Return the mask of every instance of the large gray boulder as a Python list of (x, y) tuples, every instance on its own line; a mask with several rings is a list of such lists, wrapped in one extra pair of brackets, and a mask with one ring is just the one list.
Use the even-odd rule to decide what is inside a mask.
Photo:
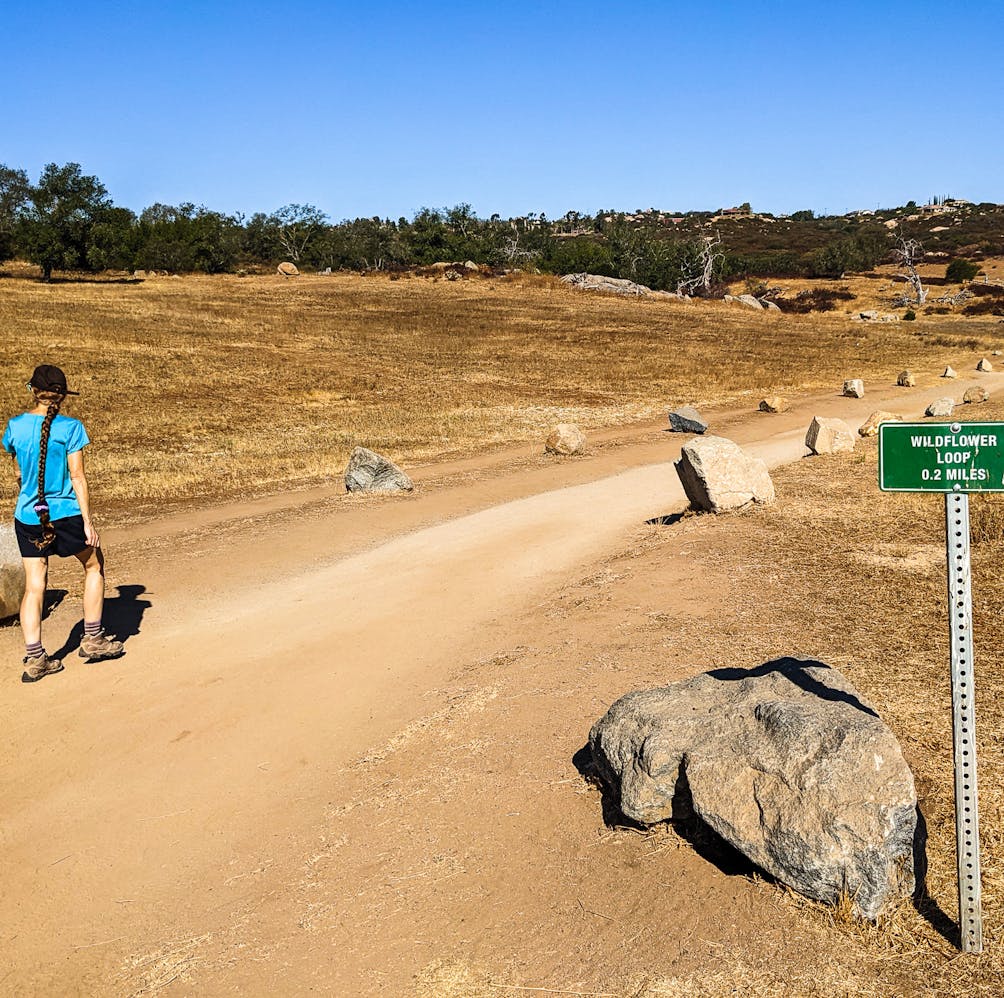
[(2, 524), (0, 528), (0, 620), (16, 615), (19, 611), (20, 604), (25, 592), (25, 576), (21, 557), (12, 525)]
[(925, 411), (925, 416), (932, 417), (947, 417), (953, 414), (955, 404), (953, 398), (949, 397), (944, 397), (932, 401), (927, 407)]
[(668, 417), (671, 431), (698, 434), (704, 434), (708, 428), (708, 424), (693, 406), (682, 406), (670, 412)]
[(681, 483), (688, 498), (694, 507), (716, 513), (742, 508), (752, 503), (769, 504), (775, 500), (775, 490), (766, 465), (763, 460), (747, 454), (734, 442), (722, 437), (712, 436), (692, 439), (682, 448), (681, 457), (675, 464)]
[(410, 478), (390, 460), (364, 447), (358, 446), (352, 452), (344, 475), (345, 487), (348, 492), (364, 492), (379, 491), (383, 492), (402, 491), (412, 492), (413, 484)]
[(861, 916), (873, 918), (898, 899), (913, 894), (918, 804), (913, 779), (894, 734), (840, 672), (819, 661), (783, 658), (750, 670), (720, 669), (663, 687), (631, 693), (619, 699), (593, 727), (588, 738), (595, 769), (625, 816), (646, 826), (670, 819), (697, 819), (766, 872), (808, 897), (832, 904), (848, 896)]

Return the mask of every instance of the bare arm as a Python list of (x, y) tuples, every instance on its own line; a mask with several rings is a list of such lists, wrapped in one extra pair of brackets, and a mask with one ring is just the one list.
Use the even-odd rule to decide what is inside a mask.
[(89, 506), (89, 493), (84, 468), (83, 450), (80, 450), (68, 455), (67, 459), (69, 473), (76, 497), (80, 506), (85, 530), (85, 538), (88, 544), (93, 547), (99, 547), (100, 543), (99, 537), (91, 522)]

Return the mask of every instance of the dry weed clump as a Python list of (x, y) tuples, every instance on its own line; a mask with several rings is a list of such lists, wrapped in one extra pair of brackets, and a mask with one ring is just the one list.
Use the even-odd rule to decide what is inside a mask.
[[(532, 275), (472, 281), (392, 280), (386, 276), (335, 275), (330, 277), (224, 276), (44, 284), (16, 276), (0, 279), (0, 358), (8, 375), (0, 386), (0, 411), (13, 414), (27, 402), (23, 381), (39, 361), (59, 363), (83, 393), (66, 411), (84, 418), (95, 441), (89, 468), (99, 504), (159, 509), (172, 500), (209, 500), (274, 492), (330, 481), (341, 473), (353, 445), (363, 444), (409, 464), (541, 438), (552, 424), (573, 419), (588, 428), (652, 419), (678, 403), (725, 404), (771, 391), (813, 391), (832, 384), (850, 369), (862, 376), (889, 380), (901, 367), (959, 363), (957, 345), (963, 327), (949, 322), (941, 332), (942, 348), (896, 324), (873, 330), (839, 316), (759, 316), (720, 303), (626, 300), (576, 291), (549, 277)], [(991, 344), (992, 323), (974, 320), (964, 328), (984, 352)], [(0, 497), (10, 499), (13, 485), (5, 479)]]

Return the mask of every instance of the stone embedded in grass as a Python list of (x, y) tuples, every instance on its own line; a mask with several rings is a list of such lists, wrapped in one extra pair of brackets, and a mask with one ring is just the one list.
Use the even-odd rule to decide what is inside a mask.
[(545, 449), (548, 453), (565, 456), (579, 454), (584, 450), (586, 441), (585, 436), (576, 424), (558, 424), (548, 436), (545, 443)]
[(993, 371), (993, 366), (989, 360), (983, 357), (976, 367), (976, 371), (984, 373), (988, 373)]
[(879, 425), (883, 422), (902, 421), (902, 416), (886, 411), (879, 410), (871, 414), (865, 422), (859, 427), (858, 432), (861, 437), (870, 437), (878, 434)]
[(974, 386), (966, 391), (963, 397), (963, 403), (970, 404), (976, 404), (986, 402), (989, 398), (989, 392), (984, 386)]
[(728, 303), (733, 303), (740, 304), (746, 307), (759, 311), (763, 310), (764, 306), (754, 295), (746, 294), (735, 296), (728, 294), (722, 299)]
[(859, 379), (844, 380), (842, 393), (844, 397), (862, 398), (864, 394), (864, 387), (863, 380)]
[(873, 309), (862, 311), (859, 314), (859, 318), (863, 320), (876, 320), (879, 314), (877, 310)]
[(957, 374), (951, 366), (947, 366), (945, 370), (941, 376), (943, 378), (953, 379), (957, 377)]
[(671, 431), (698, 434), (703, 434), (708, 430), (708, 424), (693, 406), (684, 406), (671, 411), (668, 416)]
[(915, 387), (916, 383), (916, 379), (912, 372), (908, 370), (903, 370), (899, 375), (897, 379), (897, 386), (904, 387)]
[(758, 407), (760, 412), (775, 413), (781, 413), (787, 411), (789, 407), (787, 400), (779, 396), (770, 396), (761, 400)]
[(397, 491), (413, 491), (413, 484), (410, 478), (390, 460), (364, 447), (358, 446), (352, 452), (344, 475), (345, 487), (348, 492)]
[(925, 411), (925, 416), (932, 417), (944, 417), (951, 416), (953, 412), (955, 403), (953, 399), (948, 397), (943, 397), (931, 402)]
[(762, 304), (765, 309), (769, 311), (781, 312), (780, 307), (773, 301), (769, 300), (765, 300)]
[(292, 263), (287, 261), (283, 261), (277, 267), (277, 272), (280, 276), (287, 277), (299, 276), (298, 268)]
[(814, 455), (849, 452), (854, 450), (856, 442), (855, 437), (847, 423), (840, 419), (815, 416), (810, 424), (805, 437), (805, 444)]
[(743, 508), (751, 503), (768, 504), (775, 500), (775, 491), (766, 465), (762, 459), (747, 454), (734, 442), (720, 436), (694, 438), (684, 446), (675, 467), (687, 497), (695, 508), (717, 513)]
[(13, 527), (8, 524), (0, 524), (0, 620), (17, 615), (25, 590), (25, 574), (22, 560)]
[(589, 744), (595, 769), (625, 816), (646, 826), (673, 819), (689, 823), (706, 838), (709, 829), (763, 870), (804, 895), (833, 905), (849, 896), (858, 914), (872, 919), (914, 890), (917, 802), (914, 781), (895, 736), (844, 675), (822, 662), (784, 657), (752, 669), (718, 669), (660, 688), (631, 692), (614, 703), (590, 731)]

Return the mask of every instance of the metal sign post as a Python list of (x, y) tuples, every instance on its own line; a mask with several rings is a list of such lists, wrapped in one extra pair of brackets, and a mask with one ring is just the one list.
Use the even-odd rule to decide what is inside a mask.
[(962, 951), (979, 953), (983, 950), (977, 776), (974, 703), (969, 498), (967, 494), (954, 492), (945, 494), (950, 630), (951, 681), (953, 708), (953, 740), (960, 935)]
[(883, 491), (924, 491), (945, 493), (946, 535), (950, 629), (950, 655), (953, 714), (953, 742), (960, 940), (963, 952), (983, 952), (975, 718), (970, 549), (969, 492), (1004, 492), (1004, 423), (953, 423), (949, 424), (931, 423), (884, 423), (879, 426), (879, 486)]

